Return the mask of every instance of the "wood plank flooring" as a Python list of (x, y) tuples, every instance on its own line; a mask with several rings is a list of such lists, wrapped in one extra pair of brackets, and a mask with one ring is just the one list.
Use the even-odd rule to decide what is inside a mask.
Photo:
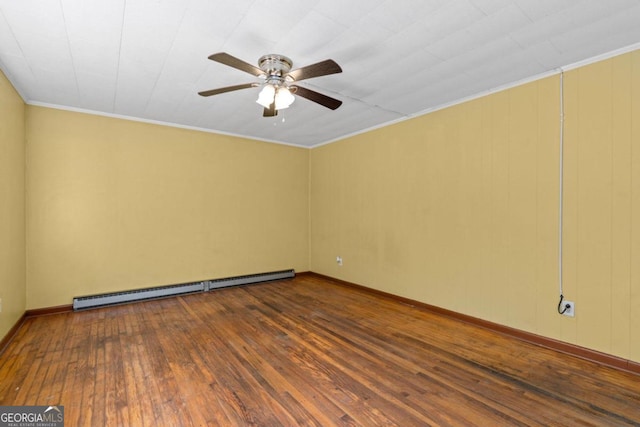
[(0, 358), (0, 405), (64, 405), (67, 426), (473, 426), (553, 426), (640, 426), (640, 377), (541, 348), (386, 298), (311, 276), (300, 276), (292, 280), (218, 290), (206, 293), (74, 313), (65, 313), (28, 319)]

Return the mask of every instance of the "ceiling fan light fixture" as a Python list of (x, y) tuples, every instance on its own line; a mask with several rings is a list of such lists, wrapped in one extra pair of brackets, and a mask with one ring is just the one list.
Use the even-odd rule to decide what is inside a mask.
[(274, 98), (276, 94), (276, 90), (274, 86), (270, 84), (266, 84), (260, 92), (258, 98), (256, 102), (261, 105), (265, 108), (269, 108), (274, 101)]
[(278, 110), (288, 108), (295, 100), (295, 98), (288, 88), (284, 87), (280, 87), (276, 92), (275, 97), (275, 109)]
[(343, 102), (302, 86), (298, 86), (297, 82), (304, 80), (343, 72), (340, 67), (334, 60), (329, 59), (303, 67), (291, 71), (292, 61), (283, 55), (271, 54), (262, 56), (258, 62), (259, 68), (252, 65), (225, 52), (219, 52), (209, 56), (208, 59), (250, 74), (263, 81), (259, 82), (247, 83), (197, 92), (201, 96), (206, 97), (244, 89), (260, 87), (260, 92), (256, 102), (264, 108), (263, 117), (272, 117), (277, 115), (278, 110), (287, 108), (295, 101), (295, 97), (299, 96), (335, 111)]

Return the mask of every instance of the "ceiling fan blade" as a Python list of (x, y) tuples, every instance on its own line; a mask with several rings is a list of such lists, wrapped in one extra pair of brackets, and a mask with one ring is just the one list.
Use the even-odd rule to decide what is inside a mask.
[(294, 81), (298, 81), (321, 76), (343, 72), (341, 68), (334, 60), (329, 59), (294, 70), (288, 73), (287, 76), (291, 77)]
[(271, 104), (269, 108), (264, 108), (263, 115), (263, 117), (273, 117), (277, 116), (278, 112), (275, 108), (275, 102)]
[(327, 108), (334, 110), (342, 105), (342, 101), (336, 99), (312, 90), (299, 86), (290, 86), (290, 88), (295, 89), (295, 94), (312, 101), (317, 103)]
[(198, 92), (198, 94), (204, 97), (215, 95), (223, 93), (228, 92), (239, 90), (255, 87), (260, 85), (257, 83), (249, 83), (245, 84), (237, 85), (204, 91)]
[(224, 52), (219, 52), (221, 53), (216, 53), (209, 56), (208, 59), (218, 62), (223, 64), (251, 74), (255, 76), (261, 76), (265, 74), (262, 70), (246, 62)]

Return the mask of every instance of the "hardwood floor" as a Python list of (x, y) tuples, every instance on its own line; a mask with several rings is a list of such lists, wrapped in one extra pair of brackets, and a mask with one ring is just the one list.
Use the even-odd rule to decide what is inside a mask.
[(640, 425), (640, 377), (541, 348), (389, 299), (310, 276), (299, 276), (293, 280), (217, 290), (207, 293), (75, 313), (66, 313), (28, 319), (0, 358), (0, 405), (64, 405), (66, 426), (213, 425), (307, 426), (450, 425), (456, 426), (581, 425), (603, 426)]

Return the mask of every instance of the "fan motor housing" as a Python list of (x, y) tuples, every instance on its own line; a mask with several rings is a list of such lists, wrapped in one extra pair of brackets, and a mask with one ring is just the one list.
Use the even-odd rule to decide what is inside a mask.
[(261, 57), (258, 61), (259, 68), (267, 74), (267, 76), (278, 76), (280, 77), (287, 73), (291, 70), (293, 64), (292, 60), (287, 57), (283, 55), (275, 54), (268, 54)]

